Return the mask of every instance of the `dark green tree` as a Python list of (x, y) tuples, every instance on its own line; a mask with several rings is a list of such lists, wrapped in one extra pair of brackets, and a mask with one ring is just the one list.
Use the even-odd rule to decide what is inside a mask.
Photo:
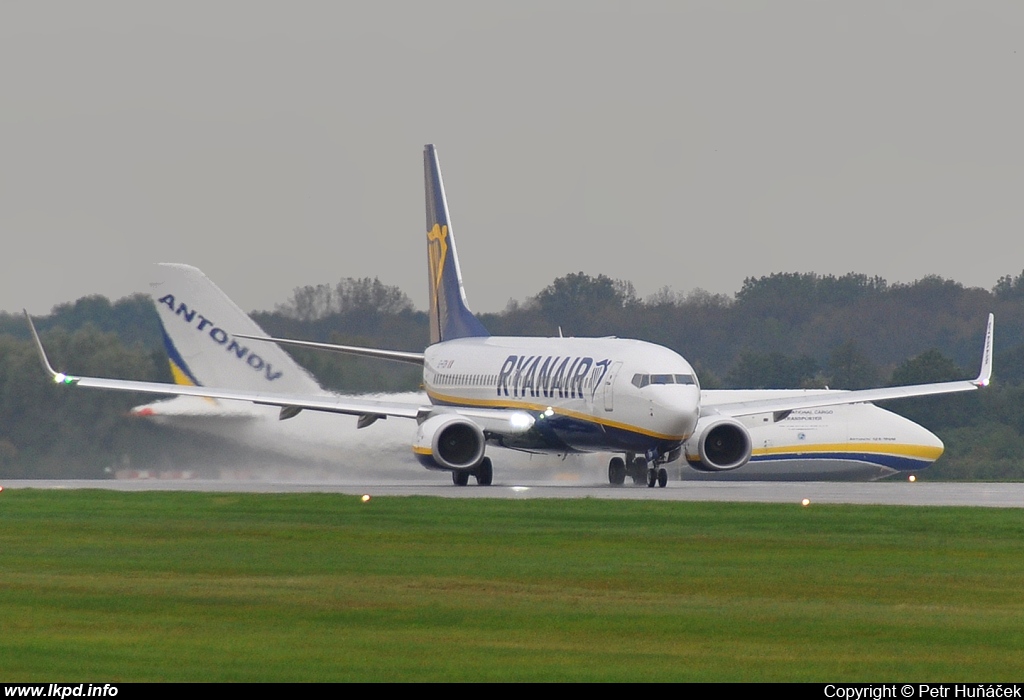
[(894, 370), (890, 384), (892, 386), (951, 381), (964, 378), (964, 373), (954, 362), (937, 350), (932, 349), (906, 361)]
[(608, 321), (618, 320), (624, 307), (636, 304), (638, 300), (631, 284), (615, 280), (604, 275), (593, 277), (580, 272), (559, 278), (535, 296), (532, 301), (542, 316), (554, 326), (560, 326), (567, 332), (577, 335), (602, 334), (600, 330), (592, 330), (610, 325)]
[(828, 364), (829, 378), (828, 385), (834, 389), (861, 389), (877, 386), (880, 373), (878, 367), (861, 350), (853, 340), (835, 348), (830, 354)]
[[(970, 395), (960, 394), (912, 398), (887, 403), (886, 407), (934, 431), (938, 431), (945, 428), (976, 424), (979, 417), (979, 397), (972, 391)], [(890, 386), (898, 386), (953, 381), (963, 379), (968, 375), (950, 359), (934, 348), (908, 360), (895, 369), (890, 382)]]
[(757, 353), (745, 350), (726, 376), (726, 383), (731, 388), (766, 389), (787, 389), (807, 387), (813, 385), (817, 369), (817, 363), (810, 357), (791, 358), (779, 353)]
[(1015, 277), (1008, 275), (1000, 277), (993, 289), (993, 293), (998, 299), (1009, 300), (1024, 300), (1024, 272)]

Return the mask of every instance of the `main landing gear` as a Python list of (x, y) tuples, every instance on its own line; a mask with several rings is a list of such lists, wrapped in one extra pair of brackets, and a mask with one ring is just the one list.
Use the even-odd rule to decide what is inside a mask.
[(662, 488), (666, 487), (668, 480), (667, 470), (662, 466), (657, 466), (653, 463), (649, 466), (644, 456), (629, 456), (628, 467), (626, 460), (620, 457), (614, 457), (610, 460), (608, 470), (609, 484), (616, 486), (624, 484), (626, 476), (630, 477), (636, 485), (645, 483), (652, 488), (656, 485)]
[(489, 457), (484, 457), (480, 464), (474, 469), (452, 470), (452, 476), (453, 484), (457, 486), (467, 486), (471, 474), (475, 477), (478, 485), (483, 486), (491, 486), (493, 479), (493, 470), (492, 463)]
[(608, 473), (609, 483), (616, 486), (623, 485), (627, 472), (625, 461), (620, 457), (613, 457), (609, 463)]

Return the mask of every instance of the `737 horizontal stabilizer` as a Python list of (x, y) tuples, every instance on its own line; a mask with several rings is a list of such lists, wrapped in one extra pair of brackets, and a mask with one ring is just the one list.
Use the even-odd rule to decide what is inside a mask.
[(327, 343), (279, 338), (267, 336), (260, 336), (240, 334), (236, 333), (235, 337), (252, 340), (272, 342), (284, 345), (289, 345), (375, 358), (413, 364), (422, 366), (424, 362), (424, 353), (386, 350), (356, 346), (339, 345)]

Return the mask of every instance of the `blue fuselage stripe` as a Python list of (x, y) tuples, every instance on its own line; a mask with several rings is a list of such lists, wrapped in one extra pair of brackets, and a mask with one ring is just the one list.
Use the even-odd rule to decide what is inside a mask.
[(810, 460), (821, 461), (828, 460), (864, 463), (880, 466), (899, 471), (908, 471), (917, 470), (932, 464), (932, 460), (890, 454), (870, 453), (850, 451), (851, 452), (834, 452), (796, 453), (764, 455), (755, 455), (751, 457), (750, 462), (763, 464), (801, 460)]

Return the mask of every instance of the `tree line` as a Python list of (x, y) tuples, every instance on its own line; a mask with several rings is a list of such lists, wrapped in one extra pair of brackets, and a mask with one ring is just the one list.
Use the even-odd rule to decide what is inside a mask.
[[(890, 284), (877, 276), (782, 273), (747, 279), (733, 297), (698, 290), (680, 294), (667, 287), (642, 300), (629, 282), (578, 272), (558, 278), (535, 295), (495, 313), (477, 314), (494, 335), (630, 336), (668, 346), (691, 361), (704, 388), (856, 388), (969, 378), (977, 373), (987, 313), (996, 314), (994, 385), (973, 394), (889, 402), (885, 407), (921, 423), (944, 439), (947, 451), (928, 473), (946, 478), (1024, 478), (1024, 275), (1001, 277), (991, 291), (932, 276), (907, 284)], [(0, 477), (102, 477), (121, 464), (147, 464), (201, 457), (205, 440), (125, 417), (132, 406), (146, 402), (145, 397), (117, 392), (77, 391), (51, 386), (41, 369), (21, 314), (0, 313)], [(150, 297), (140, 294), (113, 301), (94, 295), (55, 306), (48, 315), (35, 319), (53, 361), (68, 372), (170, 382), (159, 322)], [(333, 284), (301, 287), (272, 311), (252, 312), (253, 319), (271, 335), (415, 351), (424, 349), (429, 335), (427, 318), (400, 289), (370, 278), (348, 279)], [(415, 390), (420, 379), (418, 370), (373, 360), (297, 349), (291, 353), (328, 388), (350, 392)]]

